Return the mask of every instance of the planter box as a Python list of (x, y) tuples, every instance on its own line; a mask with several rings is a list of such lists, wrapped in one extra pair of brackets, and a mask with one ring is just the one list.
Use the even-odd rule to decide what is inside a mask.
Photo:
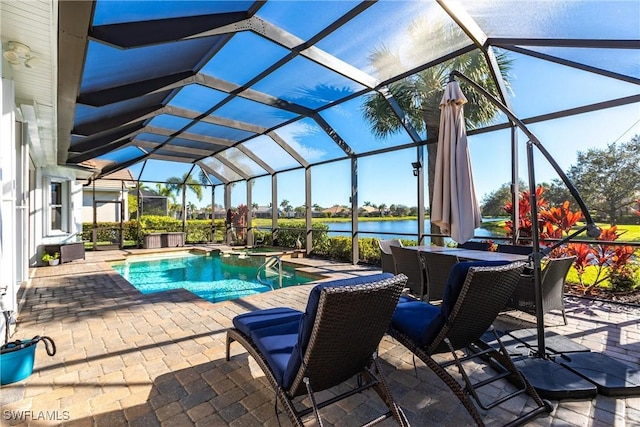
[(75, 242), (71, 243), (58, 244), (46, 245), (44, 247), (44, 251), (50, 254), (54, 254), (56, 252), (60, 253), (60, 263), (70, 262), (71, 261), (81, 259), (85, 259), (85, 250), (83, 242)]
[(168, 232), (166, 233), (153, 233), (145, 235), (143, 239), (143, 247), (146, 249), (162, 248), (175, 247), (180, 247), (184, 246), (185, 242), (185, 232)]

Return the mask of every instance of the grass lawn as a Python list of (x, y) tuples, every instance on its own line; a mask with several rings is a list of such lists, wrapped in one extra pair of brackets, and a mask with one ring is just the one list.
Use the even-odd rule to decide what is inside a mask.
[[(601, 272), (599, 277), (598, 274), (598, 267), (594, 266), (588, 266), (585, 270), (582, 279), (584, 286), (592, 285), (596, 280), (600, 280), (608, 274), (606, 269)], [(574, 267), (572, 266), (568, 274), (566, 279), (567, 283), (579, 284), (580, 282), (578, 274)], [(608, 280), (604, 280), (597, 285), (600, 287), (609, 289), (611, 285)], [(635, 279), (636, 285), (640, 284), (640, 270), (638, 270), (635, 275)]]
[[(618, 234), (621, 234), (617, 241), (622, 243), (627, 242), (640, 242), (640, 225), (636, 224), (619, 224), (617, 230)], [(504, 233), (504, 226), (507, 220), (506, 219), (501, 221), (497, 221), (483, 222), (482, 227), (490, 231), (494, 234), (499, 234)], [(580, 240), (592, 240), (594, 239), (587, 237), (585, 232), (576, 238)], [(610, 224), (600, 223), (595, 224), (602, 229), (610, 228)], [(571, 230), (576, 230), (580, 227), (575, 227)]]

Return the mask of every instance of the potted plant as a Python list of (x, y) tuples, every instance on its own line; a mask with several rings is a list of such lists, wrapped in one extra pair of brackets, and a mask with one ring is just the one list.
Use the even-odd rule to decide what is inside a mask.
[(59, 259), (60, 255), (59, 252), (56, 252), (52, 255), (48, 253), (43, 254), (42, 259), (42, 261), (47, 263), (52, 266), (58, 265), (60, 260)]

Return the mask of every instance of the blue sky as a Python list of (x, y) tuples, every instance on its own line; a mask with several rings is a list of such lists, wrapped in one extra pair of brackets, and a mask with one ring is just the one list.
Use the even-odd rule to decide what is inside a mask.
[[(513, 111), (522, 119), (585, 105), (638, 94), (637, 86), (587, 72), (510, 52), (513, 61), (511, 102)], [(496, 36), (562, 37), (575, 38), (630, 38), (628, 32), (636, 33), (638, 17), (625, 11), (638, 9), (632, 2), (610, 3), (606, 12), (616, 19), (604, 20), (587, 3), (547, 2), (520, 3), (518, 8), (501, 8), (493, 13), (480, 13), (477, 17), (485, 29)], [(640, 132), (640, 105), (635, 104), (529, 125), (564, 171), (575, 162), (577, 152), (593, 148), (603, 148), (611, 142), (626, 142)], [(382, 40), (396, 47), (409, 66), (412, 60), (406, 37), (397, 28), (405, 28), (418, 12), (434, 5), (415, 1), (405, 10), (397, 10), (393, 2), (382, 2), (366, 11), (349, 25), (350, 37), (339, 31), (320, 41), (318, 47), (370, 73), (367, 55)], [(408, 149), (379, 156), (362, 157), (358, 162), (359, 203), (416, 205), (416, 180), (412, 173), (411, 162), (415, 161), (416, 149)], [(476, 192), (479, 200), (511, 179), (511, 167), (509, 130), (469, 137), (469, 142)], [(302, 38), (307, 38), (344, 13), (349, 5), (343, 2), (267, 2), (258, 15)], [(325, 207), (349, 204), (351, 171), (348, 160), (312, 168), (312, 203)], [(551, 54), (561, 54), (568, 59), (638, 77), (639, 54), (636, 50), (561, 48), (531, 48)], [(359, 106), (345, 103), (342, 109), (330, 109), (322, 114), (357, 152), (401, 143), (402, 136), (384, 141), (375, 141), (353, 116)], [(278, 129), (290, 145), (316, 161), (337, 157), (320, 144), (321, 136), (317, 126), (309, 120)], [(300, 100), (300, 90), (318, 83), (304, 61), (293, 61), (286, 66), (301, 66), (302, 75), (311, 79), (306, 86), (290, 88), (291, 82), (275, 74), (260, 82), (255, 88), (285, 99)], [(300, 170), (278, 174), (278, 203), (286, 198), (292, 206), (304, 205), (304, 171)], [(217, 77), (242, 83), (251, 77), (250, 63), (224, 60), (224, 55), (218, 55), (202, 71), (218, 73)], [(238, 34), (229, 50), (235, 58), (249, 58), (253, 61), (271, 63), (282, 54), (278, 48), (254, 50), (247, 57), (236, 53), (244, 47), (255, 47), (257, 35)], [(171, 165), (164, 162), (148, 162), (143, 179), (162, 180), (169, 176), (181, 176), (191, 165)], [(266, 177), (255, 180), (252, 200), (262, 206), (271, 203), (271, 179)], [(537, 182), (548, 182), (558, 177), (547, 162), (535, 153)], [(526, 178), (525, 135), (519, 133), (519, 176)], [(238, 183), (232, 191), (232, 206), (245, 202), (246, 184)], [(200, 202), (189, 192), (188, 200), (198, 206), (210, 205), (210, 192)], [(370, 26), (375, 13), (394, 25)], [(215, 204), (223, 204), (223, 191), (220, 185), (216, 190)], [(492, 7), (490, 1), (467, 5), (470, 9)], [(141, 164), (130, 168), (135, 176), (139, 173)], [(291, 8), (298, 8), (296, 18), (291, 21)], [(429, 50), (423, 54), (437, 57), (440, 53)], [(281, 158), (282, 164), (290, 164), (291, 159)], [(510, 19), (498, 20), (500, 13)], [(240, 62), (241, 74), (234, 62)], [(193, 102), (205, 99), (195, 96)], [(303, 101), (314, 102), (307, 97)]]
[[(512, 86), (512, 108), (520, 119), (634, 94), (638, 92), (634, 85), (559, 65), (516, 55), (514, 64)], [(575, 162), (577, 151), (585, 151), (590, 148), (603, 148), (611, 142), (626, 142), (640, 132), (640, 105), (633, 104), (530, 125), (530, 129), (541, 141), (564, 171)], [(415, 205), (417, 187), (410, 163), (415, 160), (415, 149), (409, 149), (380, 156), (365, 156), (359, 160), (359, 200), (362, 205), (366, 200), (374, 203)], [(510, 143), (509, 130), (468, 137), (477, 195), (480, 199), (510, 180)], [(350, 192), (350, 164), (347, 160), (312, 168), (312, 201), (326, 208), (335, 204), (348, 204)], [(280, 174), (278, 180), (278, 203), (286, 198), (294, 207), (304, 204), (304, 171), (299, 170)], [(268, 205), (271, 199), (271, 180), (267, 177), (256, 179), (252, 200), (261, 205)], [(536, 150), (536, 178), (538, 182), (548, 182), (558, 176)], [(159, 162), (155, 167), (151, 161), (145, 170), (145, 178), (156, 179), (167, 174), (167, 163)], [(519, 161), (520, 176), (526, 178), (525, 136), (519, 132)], [(246, 185), (237, 183), (232, 193), (233, 206), (245, 202)], [(188, 165), (171, 165), (172, 176), (180, 176), (188, 170)], [(198, 206), (210, 204), (210, 193), (199, 203), (190, 192), (187, 199)], [(223, 204), (222, 187), (216, 187), (216, 204)], [(134, 174), (139, 173), (140, 165), (130, 168)]]

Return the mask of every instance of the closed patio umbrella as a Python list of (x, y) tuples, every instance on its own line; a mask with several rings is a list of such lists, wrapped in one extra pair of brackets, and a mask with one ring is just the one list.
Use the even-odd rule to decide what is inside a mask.
[(431, 221), (452, 237), (457, 243), (463, 243), (473, 238), (475, 229), (481, 226), (481, 216), (479, 206), (475, 194), (472, 172), (468, 149), (463, 107), (467, 100), (456, 81), (450, 81), (446, 86), (440, 106), (441, 111), (434, 186), (434, 194), (431, 209)]

